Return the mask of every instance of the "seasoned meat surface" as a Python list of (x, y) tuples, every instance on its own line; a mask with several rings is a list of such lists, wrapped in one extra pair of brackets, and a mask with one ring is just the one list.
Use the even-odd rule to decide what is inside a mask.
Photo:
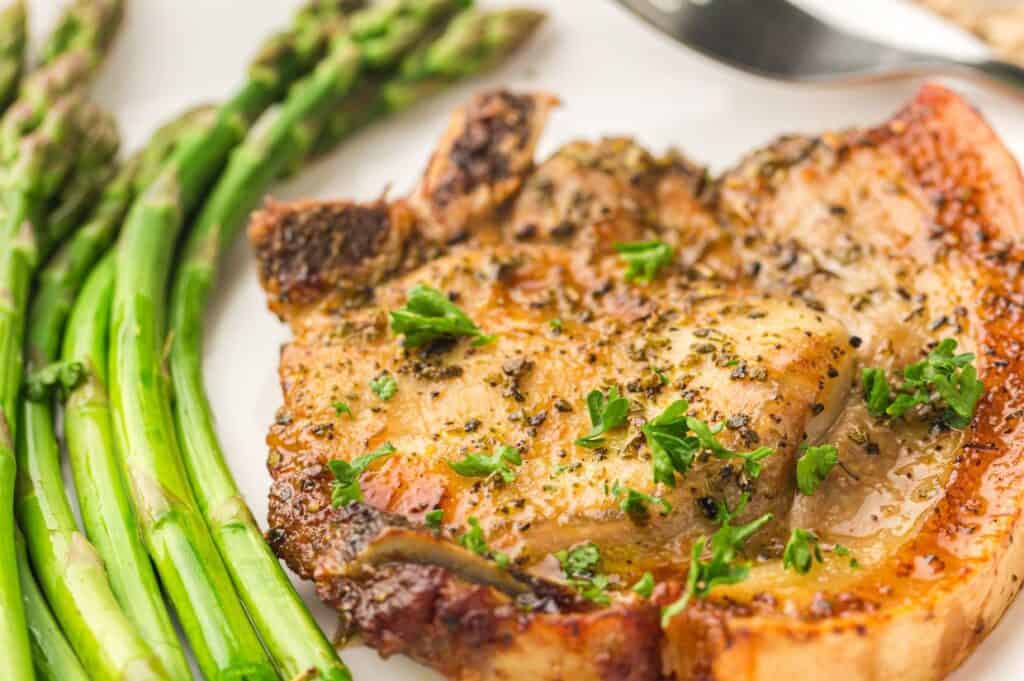
[[(624, 138), (570, 142), (535, 167), (532, 153), (554, 97), (497, 92), (480, 95), (455, 114), (419, 185), (407, 199), (367, 204), (332, 202), (269, 203), (249, 227), (271, 308), (295, 331), (281, 355), (282, 406), (270, 431), (270, 540), (276, 551), (382, 653), (407, 652), (457, 679), (657, 679), (662, 672), (656, 605), (679, 593), (695, 540), (716, 530), (716, 512), (749, 500), (736, 522), (772, 516), (744, 549), (756, 566), (738, 596), (770, 585), (802, 608), (800, 578), (781, 569), (781, 549), (794, 526), (850, 548), (867, 567), (890, 554), (936, 503), (952, 469), (962, 434), (923, 419), (895, 429), (868, 415), (858, 383), (862, 366), (897, 371), (949, 336), (973, 350), (968, 311), (976, 291), (952, 241), (935, 227), (944, 204), (921, 185), (889, 128), (781, 138), (716, 179), (675, 151), (659, 156)], [(643, 427), (681, 398), (695, 418), (722, 429), (717, 438), (731, 453), (770, 449), (753, 474), (739, 457), (700, 455), (673, 486), (655, 482)], [(484, 344), (464, 336), (406, 348), (387, 321), (420, 283), (440, 291), (491, 338)], [(555, 554), (588, 542), (598, 547), (612, 603), (603, 609), (570, 589)], [(333, 506), (331, 460), (351, 461), (388, 443), (395, 449), (358, 477), (363, 503)], [(615, 389), (630, 402), (625, 421), (590, 448), (575, 443), (593, 427), (586, 396)], [(835, 443), (840, 461), (812, 497), (797, 492), (795, 467), (804, 446)], [(617, 244), (655, 240), (671, 246), (673, 257), (648, 281), (629, 276)], [(450, 465), (471, 454), (499, 452), (503, 446), (519, 452), (510, 475), (465, 476)], [(504, 569), (455, 543), (478, 521), (491, 553), (509, 558)], [(627, 589), (646, 571), (663, 580), (650, 603)], [(624, 488), (657, 498), (642, 514), (623, 506)], [(827, 567), (838, 584), (856, 580), (856, 571), (836, 561)], [(427, 513), (441, 511), (440, 532), (427, 530)], [(530, 644), (535, 657), (515, 657), (517, 647)]]

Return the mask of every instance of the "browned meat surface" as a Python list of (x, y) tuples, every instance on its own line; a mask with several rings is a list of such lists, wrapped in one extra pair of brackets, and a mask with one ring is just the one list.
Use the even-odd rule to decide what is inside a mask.
[[(880, 128), (780, 139), (717, 179), (674, 151), (660, 157), (623, 138), (570, 143), (534, 168), (533, 151), (554, 97), (500, 92), (479, 95), (454, 116), (420, 184), (408, 199), (370, 204), (332, 202), (271, 203), (253, 218), (250, 233), (271, 307), (295, 332), (281, 356), (282, 407), (270, 434), (270, 539), (276, 551), (383, 654), (408, 653), (456, 679), (657, 679), (661, 673), (691, 675), (712, 654), (705, 625), (661, 635), (657, 608), (678, 594), (695, 538), (714, 532), (714, 505), (751, 498), (738, 523), (769, 513), (773, 519), (746, 547), (755, 565), (748, 581), (715, 594), (792, 615), (820, 606), (820, 583), (781, 569), (781, 548), (793, 526), (815, 531), (825, 544), (842, 543), (855, 552), (862, 568), (831, 560), (822, 568), (832, 588), (852, 590), (907, 542), (949, 485), (964, 434), (921, 419), (896, 427), (868, 416), (858, 385), (860, 367), (899, 368), (922, 357), (940, 338), (956, 337), (964, 350), (974, 350), (978, 288), (961, 240), (941, 228), (957, 186), (928, 186), (914, 162), (921, 142), (901, 140), (943, 118), (897, 119)], [(726, 425), (718, 438), (731, 450), (773, 449), (756, 477), (735, 458), (699, 457), (674, 488), (655, 481), (642, 427), (681, 397), (703, 421)], [(469, 337), (404, 349), (387, 321), (417, 283), (441, 290), (494, 341), (476, 345)], [(595, 605), (566, 585), (554, 554), (585, 542), (597, 545), (611, 603)], [(591, 428), (585, 396), (615, 386), (631, 402), (626, 423), (593, 449), (573, 444)], [(350, 461), (388, 442), (396, 451), (371, 465), (359, 480), (365, 503), (333, 508), (331, 459)], [(656, 239), (673, 246), (674, 258), (651, 282), (629, 281), (616, 243)], [(802, 444), (835, 443), (840, 461), (813, 497), (796, 493), (795, 465)], [(516, 447), (522, 460), (510, 478), (461, 476), (449, 463), (503, 446)], [(621, 485), (668, 501), (669, 512), (626, 513), (613, 491)], [(510, 557), (507, 570), (455, 544), (477, 519), (491, 549)], [(965, 106), (951, 93), (931, 87), (910, 110)], [(628, 589), (647, 570), (662, 582), (649, 602)], [(394, 380), (394, 395), (384, 399), (372, 387), (383, 378)], [(443, 511), (440, 533), (425, 529), (425, 515)]]

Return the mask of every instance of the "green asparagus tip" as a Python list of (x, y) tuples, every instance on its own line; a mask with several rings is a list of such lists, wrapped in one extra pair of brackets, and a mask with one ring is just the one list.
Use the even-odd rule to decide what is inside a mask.
[(96, 61), (110, 46), (123, 18), (124, 8), (124, 0), (74, 0), (65, 11), (43, 49), (44, 63), (49, 63), (61, 55), (76, 51), (83, 51), (91, 54)]

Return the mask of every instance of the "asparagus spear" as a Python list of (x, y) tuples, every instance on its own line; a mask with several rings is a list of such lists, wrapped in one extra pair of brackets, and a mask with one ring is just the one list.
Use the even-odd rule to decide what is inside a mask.
[(16, 537), (16, 553), (18, 561), (18, 569), (22, 585), (22, 595), (36, 676), (44, 681), (89, 681), (89, 678), (67, 641), (53, 616), (29, 566), (29, 561), (22, 536), (19, 532)]
[(48, 215), (40, 237), (40, 252), (42, 261), (76, 226), (80, 225), (85, 214), (116, 170), (116, 158), (120, 141), (115, 120), (109, 113), (97, 107), (86, 107), (79, 116), (83, 142), (71, 171), (68, 183), (62, 188), (59, 202)]
[(444, 34), (405, 59), (396, 77), (366, 79), (353, 94), (332, 111), (320, 132), (313, 149), (314, 156), (327, 153), (345, 138), (363, 126), (388, 114), (400, 112), (455, 81), (485, 72), (497, 66), (531, 36), (545, 16), (533, 10), (512, 8), (494, 11), (465, 10), (452, 20)]
[(0, 13), (0, 111), (4, 110), (15, 98), (24, 68), (26, 43), (27, 43), (27, 15), (24, 0), (15, 0)]
[[(159, 661), (121, 608), (110, 586), (100, 556), (78, 529), (63, 485), (59, 446), (56, 436), (50, 398), (38, 402), (27, 400), (22, 403), (22, 418), (18, 433), (18, 513), (34, 568), (47, 599), (78, 657), (95, 677), (104, 679), (135, 678), (151, 681), (169, 681)], [(53, 314), (34, 312), (29, 329), (29, 367), (41, 367), (55, 358), (60, 340), (60, 328)]]
[(74, 153), (74, 115), (81, 101), (72, 95), (55, 103), (37, 132), (23, 140), (14, 164), (8, 169), (9, 185), (2, 197), (6, 212), (0, 225), (0, 289), (6, 293), (0, 300), (0, 406), (2, 410), (0, 446), (0, 649), (8, 653), (0, 662), (3, 679), (31, 679), (32, 671), (27, 658), (28, 645), (14, 559), (13, 498), (15, 471), (15, 417), (19, 400), (22, 365), (21, 349), (29, 285), (38, 259), (38, 252), (34, 225), (38, 224), (43, 205), (60, 184), (71, 163), (69, 156)]
[(5, 113), (0, 124), (0, 160), (8, 163), (17, 155), (17, 147), (23, 137), (31, 132), (38, 126), (53, 103), (73, 90), (87, 84), (97, 71), (105, 56), (122, 18), (123, 0), (77, 0), (68, 9), (48, 42), (43, 66), (26, 78), (15, 102)]
[[(98, 531), (106, 551), (99, 555), (78, 531), (60, 481), (59, 452), (49, 404), (28, 402), (23, 405), (19, 458), (22, 522), (37, 571), (55, 611), (76, 650), (92, 672), (102, 678), (122, 678), (130, 667), (133, 678), (190, 679), (186, 662), (148, 564), (129, 511), (120, 517), (103, 518), (103, 512), (97, 512), (95, 495), (82, 495), (83, 514), (88, 526), (105, 528), (122, 523), (120, 538), (129, 547), (128, 558), (140, 558), (128, 566), (109, 545), (107, 532)], [(112, 241), (131, 200), (143, 160), (155, 164), (184, 126), (199, 125), (202, 116), (191, 113), (157, 133), (148, 152), (129, 163), (106, 191), (93, 219), (74, 236), (43, 271), (30, 318), (28, 351), (30, 366), (38, 367), (55, 360), (62, 330), (75, 292), (97, 258)], [(103, 463), (96, 472), (106, 484), (100, 492), (112, 495), (102, 503), (116, 507), (118, 500), (127, 503), (123, 487), (110, 458), (97, 451), (93, 455)], [(97, 377), (69, 409), (66, 421), (70, 445), (79, 443), (82, 399), (103, 383)], [(108, 563), (116, 570), (113, 591), (100, 559), (114, 553)], [(90, 323), (106, 328), (107, 315), (91, 311)], [(97, 491), (87, 476), (82, 490)], [(134, 546), (139, 552), (133, 557), (130, 550)], [(144, 641), (154, 642), (153, 652)]]
[[(106, 392), (107, 352), (110, 296), (114, 278), (112, 256), (109, 262), (94, 269), (76, 302), (65, 333), (62, 360), (86, 366), (87, 380), (72, 392), (65, 406), (64, 423), (65, 435), (85, 530), (105, 563), (113, 590), (122, 608), (142, 634), (173, 681), (188, 681), (191, 675), (166, 608), (151, 564), (140, 537), (139, 529), (113, 450), (109, 405)], [(106, 190), (93, 216), (57, 254), (41, 275), (36, 304), (41, 316), (65, 319), (75, 288), (89, 268), (113, 240), (135, 193), (149, 181), (183, 134), (208, 126), (210, 109), (196, 109), (165, 126), (156, 133), (142, 152), (129, 161)]]
[[(234, 238), (245, 218), (280, 171), (305, 155), (328, 111), (346, 97), (359, 66), (358, 44), (346, 36), (337, 40), (331, 52), (310, 77), (295, 86), (281, 109), (270, 113), (237, 151), (198, 217), (175, 275), (171, 311), (171, 338), (170, 364), (175, 396), (175, 415), (186, 465), (201, 508), (238, 589), (268, 649), (288, 679), (308, 669), (316, 669), (324, 679), (343, 679), (335, 654), (301, 602), (261, 534), (228, 469), (214, 431), (212, 413), (204, 391), (201, 370), (202, 318), (215, 275), (218, 255)], [(530, 21), (518, 21), (521, 30), (500, 33), (504, 40), (492, 40), (493, 32), (467, 29), (471, 22), (460, 16), (434, 43), (430, 54), (441, 53), (453, 60), (474, 57), (473, 64), (488, 65), (494, 60), (479, 58), (484, 39), (491, 53), (505, 54), (534, 28), (540, 15), (529, 13)], [(468, 10), (491, 24), (525, 14), (516, 10), (481, 14)], [(451, 72), (457, 65), (441, 62)], [(463, 65), (462, 74), (473, 70)], [(462, 50), (449, 49), (456, 43)]]
[(82, 51), (90, 55), (92, 63), (91, 68), (95, 68), (109, 48), (123, 18), (124, 4), (123, 0), (74, 0), (65, 10), (43, 49), (43, 62), (48, 65), (63, 54)]
[(286, 92), (289, 85), (312, 66), (320, 51), (308, 36), (309, 26), (297, 20), (292, 30), (271, 40), (251, 68), (249, 78), (237, 94), (219, 109), (215, 122), (204, 133), (193, 136), (174, 152), (164, 169), (132, 207), (122, 231), (118, 249), (117, 278), (112, 310), (110, 385), (116, 447), (128, 484), (146, 545), (196, 655), (200, 667), (209, 678), (272, 679), (276, 676), (244, 611), (192, 495), (178, 451), (167, 386), (161, 372), (160, 359), (165, 323), (159, 301), (163, 295), (174, 245), (185, 214), (190, 211), (257, 116)]

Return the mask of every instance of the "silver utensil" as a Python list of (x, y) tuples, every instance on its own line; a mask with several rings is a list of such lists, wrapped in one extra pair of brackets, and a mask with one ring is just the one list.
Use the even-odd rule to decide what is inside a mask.
[(616, 0), (661, 31), (708, 57), (760, 76), (796, 82), (833, 83), (859, 82), (929, 74), (946, 74), (973, 77), (1009, 88), (1024, 96), (1024, 68), (1006, 62), (990, 59), (960, 60), (929, 53), (901, 49), (844, 32), (785, 0)]

